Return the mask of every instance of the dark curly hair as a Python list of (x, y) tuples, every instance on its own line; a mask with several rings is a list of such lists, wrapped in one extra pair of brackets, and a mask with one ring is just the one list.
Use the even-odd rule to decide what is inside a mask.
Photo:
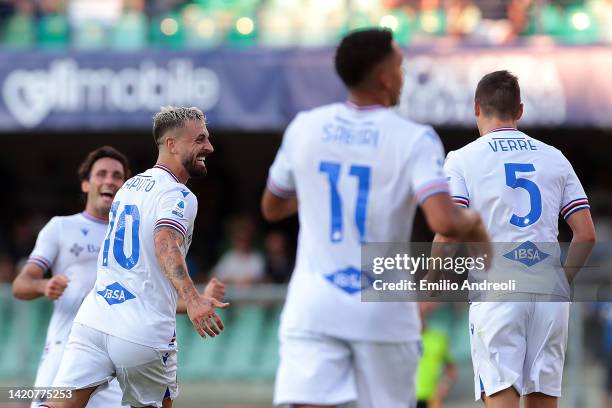
[(97, 160), (104, 158), (110, 158), (119, 161), (123, 167), (125, 181), (130, 177), (130, 170), (127, 157), (116, 149), (110, 146), (103, 146), (88, 153), (88, 154), (78, 169), (78, 176), (80, 181), (89, 180), (92, 167)]
[(347, 35), (341, 42), (336, 50), (335, 61), (335, 67), (336, 71), (343, 82), (349, 89), (360, 86), (371, 72), (375, 66), (386, 59), (393, 51), (393, 35), (391, 30), (382, 28), (373, 28), (371, 29), (364, 29), (355, 31)]

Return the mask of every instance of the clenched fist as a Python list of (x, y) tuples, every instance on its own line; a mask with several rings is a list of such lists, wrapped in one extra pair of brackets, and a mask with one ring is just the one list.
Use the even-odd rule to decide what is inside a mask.
[(55, 275), (47, 281), (44, 290), (44, 295), (48, 298), (52, 300), (56, 300), (56, 299), (60, 298), (68, 284), (69, 280), (67, 276), (63, 275)]

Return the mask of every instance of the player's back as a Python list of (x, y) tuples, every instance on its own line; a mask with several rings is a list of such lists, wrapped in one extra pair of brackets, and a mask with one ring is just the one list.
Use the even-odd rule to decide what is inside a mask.
[(155, 254), (154, 229), (160, 226), (167, 226), (176, 230), (184, 236), (184, 250), (186, 254), (190, 243), (193, 227), (192, 220), (197, 210), (197, 202), (194, 196), (166, 167), (157, 166), (128, 180), (117, 193), (112, 205), (109, 218), (109, 227), (98, 258), (98, 274), (95, 288), (84, 302), (76, 321), (102, 331), (137, 343), (154, 347), (166, 346), (174, 336), (176, 301), (176, 291), (161, 270)]
[[(318, 260), (310, 260), (321, 263), (320, 269), (328, 273), (333, 270), (350, 264), (358, 268), (360, 244), (368, 242), (406, 242), (410, 239), (413, 217), (416, 205), (413, 199), (415, 193), (411, 179), (415, 172), (413, 159), (420, 154), (419, 145), (432, 138), (435, 145), (439, 144), (438, 138), (429, 127), (416, 124), (399, 117), (393, 111), (381, 107), (361, 110), (346, 104), (335, 104), (305, 113), (294, 123), (296, 136), (289, 135), (286, 147), (291, 158), (300, 206), (299, 215), (301, 223), (300, 238), (300, 251), (317, 255)], [(437, 177), (442, 181), (443, 176), (440, 172)]]
[[(479, 212), (495, 246), (495, 259), (492, 269), (486, 273), (474, 271), (468, 276), (470, 280), (476, 282), (485, 280), (502, 282), (515, 281), (515, 292), (546, 294), (565, 297), (569, 296), (569, 288), (560, 261), (560, 248), (557, 241), (559, 215), (566, 218), (574, 212), (588, 206), (586, 195), (570, 164), (560, 151), (515, 129), (501, 128), (484, 135), (461, 149), (449, 153), (444, 167), (448, 175), (454, 202)], [(472, 291), (470, 295), (473, 300), (482, 295)], [(498, 296), (501, 292), (490, 292), (486, 296)]]
[[(285, 313), (294, 316), (284, 321), (304, 321), (296, 315), (313, 312), (306, 297), (314, 295), (325, 304), (336, 327), (330, 330), (335, 335), (340, 332), (347, 337), (359, 338), (362, 334), (357, 326), (344, 331), (343, 324), (351, 324), (354, 318), (343, 319), (343, 309), (348, 314), (358, 313), (363, 321), (352, 326), (373, 324), (387, 311), (387, 319), (395, 306), (366, 304), (360, 302), (361, 278), (361, 245), (370, 242), (409, 242), (417, 199), (422, 199), (435, 192), (448, 191), (441, 167), (443, 149), (435, 132), (429, 127), (416, 124), (400, 117), (390, 110), (382, 107), (358, 108), (350, 104), (337, 103), (300, 114), (289, 127), (270, 175), (272, 190), (294, 184), (299, 204), (300, 228), (296, 266)], [(386, 332), (382, 330), (380, 340), (405, 338), (410, 330), (403, 322)], [(395, 311), (418, 324), (418, 319), (405, 303)], [(282, 162), (286, 162), (293, 180), (283, 180)]]
[[(453, 194), (456, 202), (466, 204), (479, 212), (494, 242), (556, 242), (558, 234), (558, 222), (559, 214), (565, 217), (582, 206), (587, 205), (586, 196), (575, 175), (571, 165), (559, 150), (514, 129), (502, 128), (484, 135), (461, 149), (449, 153), (445, 167), (450, 176)], [(462, 178), (466, 189), (462, 194), (453, 182), (458, 178)]]

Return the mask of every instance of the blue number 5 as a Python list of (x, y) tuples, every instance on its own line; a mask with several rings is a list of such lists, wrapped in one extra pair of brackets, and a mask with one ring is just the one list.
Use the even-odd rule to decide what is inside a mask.
[(533, 164), (512, 163), (504, 163), (505, 168), (506, 184), (513, 189), (518, 188), (523, 188), (529, 193), (530, 199), (530, 212), (525, 216), (520, 216), (513, 214), (510, 220), (510, 223), (518, 227), (525, 227), (533, 224), (541, 217), (542, 209), (542, 202), (541, 193), (538, 187), (533, 181), (523, 178), (516, 178), (516, 172), (534, 172), (535, 168)]
[[(340, 163), (334, 162), (320, 162), (319, 172), (327, 173), (330, 186), (331, 208), (331, 225), (330, 238), (331, 242), (339, 242), (343, 240), (342, 207), (341, 198), (338, 189), (338, 183), (341, 167)], [(360, 242), (365, 242), (365, 222), (368, 196), (370, 185), (370, 167), (353, 165), (349, 170), (349, 175), (357, 177), (358, 181), (358, 188), (355, 212), (355, 221), (360, 237)]]

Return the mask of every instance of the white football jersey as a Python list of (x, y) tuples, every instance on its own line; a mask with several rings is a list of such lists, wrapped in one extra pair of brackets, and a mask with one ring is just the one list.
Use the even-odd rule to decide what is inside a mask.
[(155, 254), (154, 241), (154, 230), (159, 227), (171, 227), (184, 236), (184, 253), (186, 254), (191, 242), (194, 222), (197, 211), (197, 200), (193, 193), (184, 185), (164, 166), (156, 165), (150, 169), (129, 179), (116, 194), (110, 212), (108, 229), (98, 258), (96, 286), (85, 299), (75, 321), (114, 336), (139, 344), (160, 349), (174, 348), (177, 292), (160, 268)]
[(57, 216), (52, 218), (39, 233), (35, 247), (28, 259), (28, 263), (33, 263), (41, 267), (45, 272), (50, 268), (53, 275), (64, 274), (71, 280), (60, 298), (54, 301), (54, 307), (47, 333), (46, 344), (52, 343), (58, 345), (66, 342), (74, 319), (81, 304), (86, 295), (90, 292), (96, 279), (96, 264), (100, 248), (108, 225), (107, 221), (96, 218), (84, 212), (68, 216)]
[(449, 191), (442, 167), (444, 151), (437, 135), (431, 127), (414, 123), (381, 106), (360, 108), (349, 103), (336, 103), (298, 114), (287, 129), (282, 144), (269, 173), (268, 189), (280, 198), (298, 194), (300, 228), (296, 263), (281, 321), (281, 330), (285, 332), (314, 332), (351, 340), (382, 341), (408, 341), (420, 338), (420, 322), (416, 302), (361, 302), (361, 247), (366, 242), (409, 242), (416, 205), (433, 194)]
[[(458, 205), (475, 209), (480, 214), (493, 242), (506, 244), (497, 246), (493, 270), (512, 271), (511, 275), (517, 279), (517, 291), (565, 296), (569, 295), (569, 287), (560, 268), (558, 238), (558, 219), (560, 215), (565, 219), (575, 212), (589, 207), (585, 192), (570, 163), (559, 150), (512, 128), (499, 128), (479, 138), (460, 149), (449, 153), (444, 166), (449, 182), (453, 199)], [(477, 280), (484, 279), (486, 275), (475, 273), (472, 277)]]

